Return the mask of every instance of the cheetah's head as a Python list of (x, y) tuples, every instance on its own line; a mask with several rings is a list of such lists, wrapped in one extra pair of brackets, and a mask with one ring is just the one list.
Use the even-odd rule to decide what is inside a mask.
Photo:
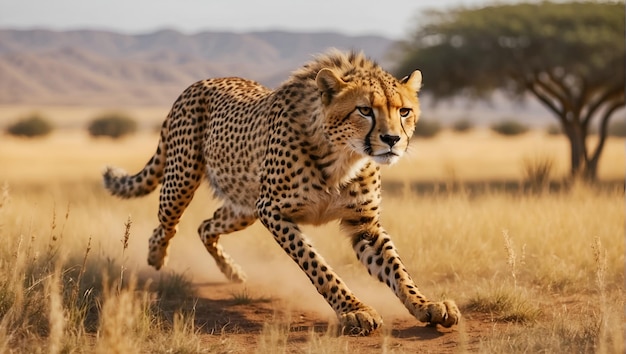
[(420, 113), (420, 109), (417, 94), (421, 86), (421, 73), (417, 70), (402, 80), (398, 80), (379, 68), (374, 74), (364, 75), (347, 74), (340, 76), (333, 69), (325, 68), (318, 72), (316, 82), (321, 94), (323, 107), (325, 132), (332, 144), (362, 156), (369, 157), (379, 164), (393, 164), (402, 156), (407, 149)]

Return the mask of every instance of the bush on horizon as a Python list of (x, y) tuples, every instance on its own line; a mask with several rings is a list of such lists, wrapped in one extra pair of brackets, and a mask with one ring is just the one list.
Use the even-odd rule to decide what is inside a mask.
[(441, 125), (438, 121), (434, 120), (426, 120), (420, 119), (417, 124), (414, 133), (414, 137), (427, 138), (431, 138), (438, 134), (442, 129)]
[(93, 137), (109, 137), (115, 139), (121, 138), (121, 137), (135, 133), (137, 130), (137, 124), (135, 120), (125, 114), (116, 112), (111, 112), (109, 113), (105, 113), (94, 119), (88, 126), (88, 132)]
[(491, 130), (492, 130), (501, 135), (510, 136), (514, 136), (526, 133), (529, 129), (528, 126), (521, 123), (515, 120), (511, 119), (505, 119), (497, 123), (491, 124)]
[(9, 135), (29, 138), (42, 137), (51, 133), (54, 128), (53, 124), (36, 112), (29, 115), (8, 126), (6, 131)]

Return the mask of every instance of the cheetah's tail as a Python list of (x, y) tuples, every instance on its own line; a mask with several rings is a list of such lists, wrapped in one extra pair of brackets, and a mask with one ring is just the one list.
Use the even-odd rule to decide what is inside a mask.
[(123, 198), (132, 198), (146, 195), (153, 191), (161, 182), (165, 165), (165, 146), (161, 138), (156, 152), (143, 169), (134, 175), (130, 175), (125, 171), (121, 169), (107, 166), (103, 174), (103, 180), (105, 188), (113, 195)]

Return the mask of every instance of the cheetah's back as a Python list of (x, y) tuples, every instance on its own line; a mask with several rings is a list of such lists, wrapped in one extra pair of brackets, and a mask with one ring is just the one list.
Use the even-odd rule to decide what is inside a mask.
[[(217, 197), (228, 200), (233, 204), (246, 209), (252, 209), (258, 197), (259, 183), (259, 171), (265, 152), (269, 130), (267, 112), (271, 91), (258, 83), (240, 78), (225, 78), (200, 81), (186, 90), (172, 109), (169, 135), (170, 149), (188, 149), (194, 152), (187, 163), (193, 164), (204, 161), (204, 173)], [(188, 137), (193, 135), (195, 139), (176, 139), (177, 136)], [(197, 132), (189, 131), (191, 127), (197, 127)]]

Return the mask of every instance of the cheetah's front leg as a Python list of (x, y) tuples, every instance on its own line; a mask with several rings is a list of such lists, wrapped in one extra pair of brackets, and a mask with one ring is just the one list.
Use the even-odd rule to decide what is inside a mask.
[(337, 315), (343, 332), (347, 334), (360, 335), (368, 335), (382, 325), (382, 318), (376, 311), (359, 300), (312, 246), (296, 224), (283, 217), (276, 211), (261, 209), (259, 213), (259, 218), (266, 228), (271, 231), (276, 240), (285, 251), (301, 267), (317, 290), (334, 310)]
[(411, 313), (420, 321), (434, 325), (439, 324), (445, 327), (450, 327), (458, 323), (461, 316), (460, 312), (454, 301), (450, 300), (439, 302), (430, 301), (418, 290), (401, 260), (388, 234), (377, 223), (373, 223), (367, 228), (356, 229), (353, 225), (343, 227), (352, 228), (353, 246), (358, 258), (367, 268), (370, 274), (388, 285)]

